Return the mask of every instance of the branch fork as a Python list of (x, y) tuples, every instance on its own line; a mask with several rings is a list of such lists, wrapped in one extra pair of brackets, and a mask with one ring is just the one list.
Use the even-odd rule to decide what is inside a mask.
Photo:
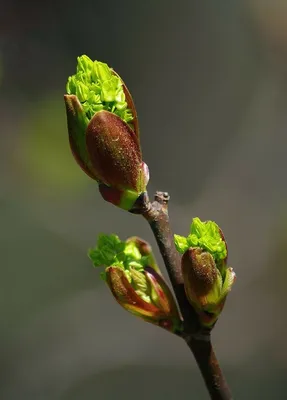
[(211, 341), (211, 329), (201, 326), (198, 315), (186, 297), (181, 269), (181, 258), (175, 247), (173, 234), (170, 227), (168, 211), (168, 204), (170, 197), (168, 193), (157, 191), (154, 197), (154, 201), (151, 203), (146, 192), (139, 198), (131, 212), (142, 215), (148, 222), (152, 230), (156, 240), (167, 270), (178, 304), (183, 320), (183, 331), (180, 335), (185, 341), (192, 352), (200, 369), (210, 395), (212, 400), (232, 400), (232, 395), (222, 372), (213, 349)]

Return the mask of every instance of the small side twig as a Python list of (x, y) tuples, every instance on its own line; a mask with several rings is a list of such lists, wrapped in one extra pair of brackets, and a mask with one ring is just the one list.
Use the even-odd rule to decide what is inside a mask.
[(200, 323), (197, 314), (188, 301), (185, 293), (181, 268), (181, 263), (180, 256), (176, 250), (174, 243), (174, 238), (170, 226), (168, 212), (168, 207), (169, 195), (165, 192), (156, 192), (155, 198), (154, 202), (150, 202), (147, 195), (140, 198), (133, 212), (143, 215), (150, 225), (158, 245), (166, 267), (184, 322), (184, 327), (182, 337), (186, 342), (193, 354), (199, 367), (212, 400), (232, 400), (232, 396), (213, 350), (210, 338), (210, 331), (203, 328)]

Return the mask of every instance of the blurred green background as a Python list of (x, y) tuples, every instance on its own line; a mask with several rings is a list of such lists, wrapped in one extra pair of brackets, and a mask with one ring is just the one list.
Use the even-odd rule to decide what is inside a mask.
[(77, 55), (87, 54), (92, 58), (106, 62), (122, 76), (133, 94), (139, 114), (143, 154), (152, 174), (148, 191), (167, 190), (171, 196), (170, 213), (175, 233), (186, 234), (193, 216), (217, 221), (228, 239), (230, 262), (239, 276), (214, 333), (216, 351), (237, 400), (286, 399), (287, 348), (286, 344), (287, 214), (286, 152), (287, 144), (287, 2), (280, 0), (205, 0), (86, 1), (66, 0), (45, 2), (2, 0), (0, 18), (0, 112), (1, 116), (0, 177), (0, 238), (1, 260), (0, 306), (1, 314), (0, 349), (0, 399), (8, 400), (166, 399), (209, 399), (192, 356), (182, 342), (166, 332), (132, 317), (116, 304), (86, 256), (87, 249), (95, 244), (98, 232), (117, 233), (123, 238), (137, 234), (156, 245), (149, 228), (143, 219), (120, 210), (101, 199), (96, 186), (76, 165), (69, 150), (63, 97), (67, 76), (74, 73)]

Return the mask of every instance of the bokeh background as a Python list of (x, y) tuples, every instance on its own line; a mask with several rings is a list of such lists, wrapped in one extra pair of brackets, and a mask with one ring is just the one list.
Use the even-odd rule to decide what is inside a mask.
[(133, 94), (139, 113), (143, 154), (151, 172), (150, 193), (159, 190), (169, 191), (171, 196), (170, 211), (174, 231), (179, 234), (187, 233), (192, 216), (218, 221), (228, 239), (230, 262), (237, 272), (238, 279), (214, 333), (216, 350), (236, 399), (245, 400), (286, 399), (287, 348), (286, 344), (287, 214), (286, 150), (287, 146), (287, 2), (282, 0), (209, 0), (81, 1), (76, 0), (42, 1), (1, 0), (0, 25), (0, 113), (1, 120), (0, 145), (0, 244), (1, 256), (0, 305), (1, 319), (0, 342), (0, 398), (4, 400), (177, 399), (209, 399), (192, 356), (181, 341), (164, 331), (134, 318), (116, 304), (86, 255), (87, 249), (95, 244), (98, 232), (117, 233), (123, 238), (136, 234), (156, 245), (145, 220), (115, 208), (101, 199), (96, 186), (76, 165), (69, 151), (63, 97), (67, 76), (74, 73), (77, 55), (83, 54), (108, 63), (123, 77)]

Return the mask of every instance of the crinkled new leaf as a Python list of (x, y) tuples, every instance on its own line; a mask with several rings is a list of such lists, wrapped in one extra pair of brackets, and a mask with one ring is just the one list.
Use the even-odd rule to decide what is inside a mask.
[(131, 111), (127, 106), (125, 95), (122, 82), (118, 76), (114, 74), (107, 64), (99, 61), (92, 61), (87, 55), (83, 55), (77, 58), (77, 73), (69, 77), (66, 88), (69, 95), (76, 95), (81, 103), (88, 118), (90, 120), (96, 112), (103, 110), (109, 111), (119, 116), (124, 121), (128, 123), (134, 119)]

